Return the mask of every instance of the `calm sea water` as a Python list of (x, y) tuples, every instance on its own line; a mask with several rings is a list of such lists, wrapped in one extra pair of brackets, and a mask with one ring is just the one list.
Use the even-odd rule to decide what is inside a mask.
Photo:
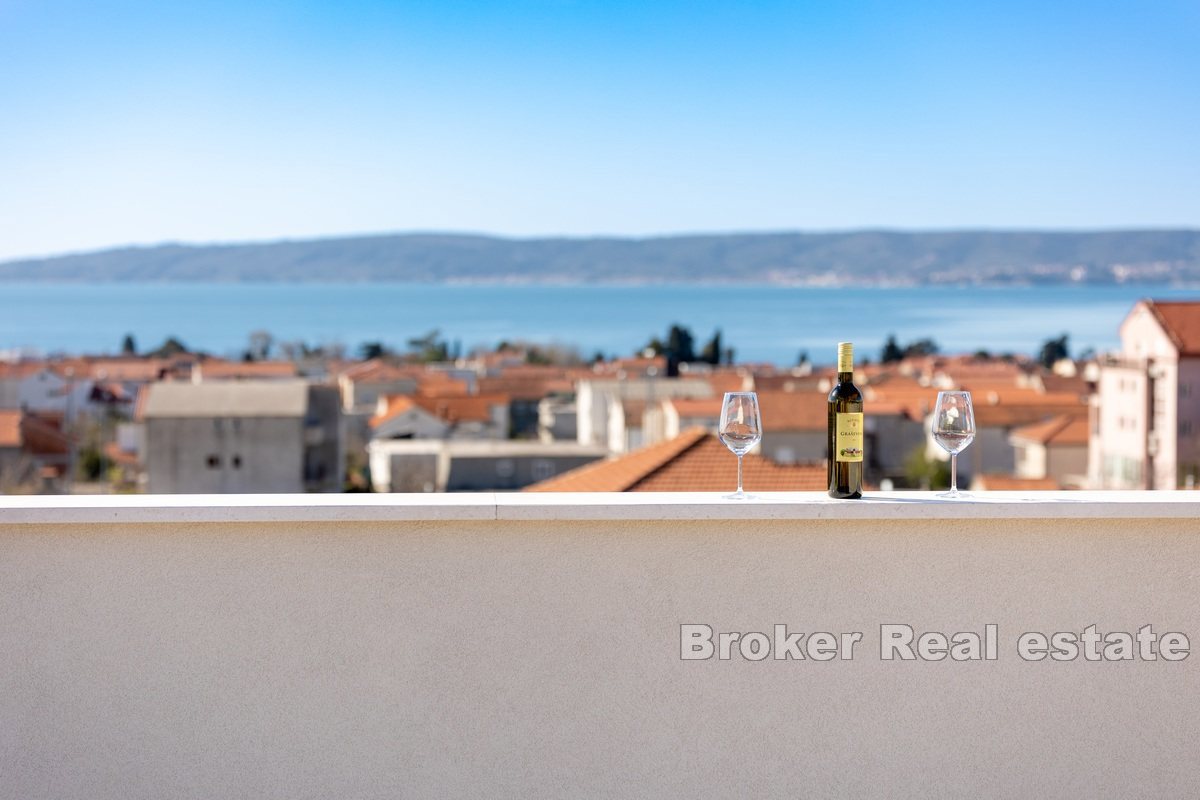
[(1149, 286), (1019, 288), (784, 288), (773, 286), (638, 286), (634, 287), (468, 286), (393, 284), (72, 284), (0, 283), (0, 350), (116, 352), (125, 333), (133, 334), (140, 348), (153, 347), (174, 335), (191, 347), (229, 356), (244, 349), (250, 331), (267, 330), (278, 340), (303, 340), (311, 344), (341, 343), (353, 352), (361, 342), (380, 340), (402, 348), (406, 340), (434, 329), (466, 348), (517, 339), (577, 346), (582, 353), (629, 354), (676, 322), (693, 329), (699, 346), (718, 328), (738, 359), (790, 364), (805, 350), (817, 360), (832, 360), (836, 340), (854, 340), (860, 354), (875, 356), (890, 333), (903, 342), (930, 336), (947, 352), (985, 350), (1033, 353), (1046, 338), (1069, 333), (1073, 352), (1116, 346), (1118, 324), (1138, 297), (1200, 298), (1200, 291)]

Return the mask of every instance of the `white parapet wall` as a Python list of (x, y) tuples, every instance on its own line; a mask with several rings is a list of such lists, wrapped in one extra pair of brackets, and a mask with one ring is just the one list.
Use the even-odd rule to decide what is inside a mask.
[[(961, 797), (1200, 797), (1200, 653), (1181, 658), (1179, 634), (1200, 648), (1200, 504), (1187, 493), (991, 495), (968, 502), (939, 502), (926, 495), (890, 494), (850, 503), (781, 493), (738, 504), (710, 495), (190, 496), (0, 498), (0, 798)], [(973, 633), (984, 660), (952, 660), (935, 635), (915, 639), (919, 633), (944, 634), (961, 658), (974, 654)], [(1040, 661), (1039, 639), (1020, 641), (1023, 633), (1063, 636)], [(914, 659), (905, 661), (902, 626), (912, 627)], [(894, 637), (890, 660), (880, 657), (883, 634)], [(1088, 645), (1089, 625), (1112, 638)], [(1130, 633), (1135, 659), (1126, 655), (1121, 632)]]

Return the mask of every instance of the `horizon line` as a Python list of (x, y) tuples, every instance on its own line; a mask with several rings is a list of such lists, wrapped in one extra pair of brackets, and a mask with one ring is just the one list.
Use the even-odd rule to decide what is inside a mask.
[(1048, 227), (1026, 226), (991, 226), (908, 227), (879, 225), (840, 228), (812, 228), (717, 229), (635, 234), (610, 233), (517, 235), (458, 229), (403, 229), (388, 231), (370, 231), (239, 239), (195, 240), (168, 239), (151, 242), (135, 242), (99, 246), (91, 248), (0, 258), (0, 265), (136, 250), (149, 250), (165, 248), (247, 247), (360, 239), (435, 237), (457, 237), (519, 242), (556, 241), (639, 241), (715, 237), (796, 235), (803, 236), (846, 235), (873, 233), (910, 235), (982, 233), (1011, 234), (1195, 233), (1200, 233), (1200, 226), (1176, 225), (1148, 226)]

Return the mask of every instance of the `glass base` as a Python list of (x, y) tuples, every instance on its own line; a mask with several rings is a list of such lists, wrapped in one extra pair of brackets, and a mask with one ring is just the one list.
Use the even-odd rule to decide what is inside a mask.
[(743, 491), (739, 491), (728, 495), (724, 495), (722, 499), (735, 500), (751, 500), (756, 499), (754, 496)]
[(936, 494), (935, 497), (946, 499), (969, 499), (973, 496), (968, 493), (954, 489), (946, 492)]

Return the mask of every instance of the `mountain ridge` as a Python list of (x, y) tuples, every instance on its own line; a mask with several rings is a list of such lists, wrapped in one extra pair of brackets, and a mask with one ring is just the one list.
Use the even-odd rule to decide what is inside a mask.
[(375, 281), (574, 284), (708, 282), (837, 285), (1041, 284), (1200, 281), (1200, 230), (1184, 228), (1108, 230), (1028, 230), (990, 229), (923, 231), (878, 228), (835, 232), (690, 233), (647, 236), (530, 237), (518, 238), (475, 233), (414, 232), (213, 244), (170, 243), (126, 247), (0, 262), (0, 281), (43, 281), (371, 282)]

